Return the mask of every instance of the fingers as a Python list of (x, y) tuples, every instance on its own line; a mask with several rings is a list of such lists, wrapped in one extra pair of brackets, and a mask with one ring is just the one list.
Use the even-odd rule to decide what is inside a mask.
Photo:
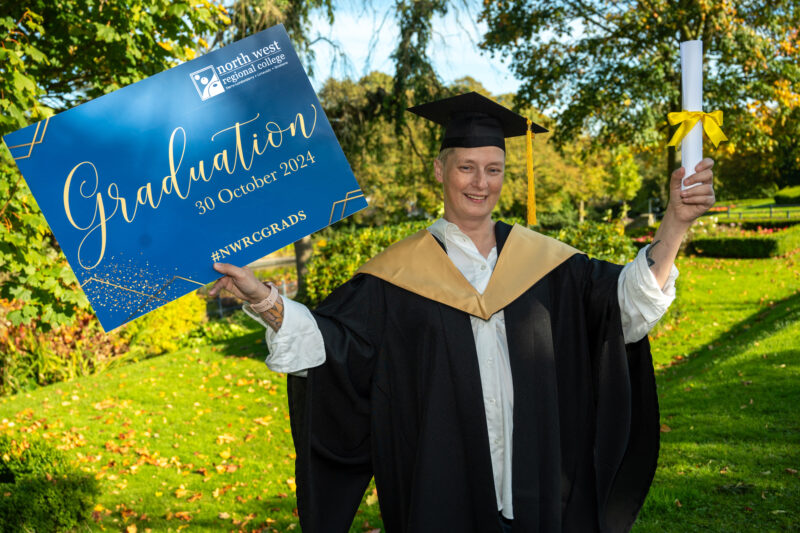
[(217, 295), (224, 287), (225, 289), (225, 284), (224, 282), (229, 278), (222, 278), (218, 280), (217, 280), (209, 291), (209, 295), (213, 297)]
[(699, 173), (705, 170), (710, 169), (714, 166), (715, 163), (713, 159), (709, 158), (705, 158), (695, 166), (695, 172)]
[(684, 187), (688, 187), (699, 184), (704, 185), (708, 185), (713, 186), (713, 173), (711, 169), (707, 168), (690, 176), (683, 181)]
[(715, 195), (711, 184), (702, 184), (695, 187), (681, 191), (681, 203), (688, 205), (704, 205), (711, 207), (715, 202)]
[[(685, 187), (696, 183), (700, 183), (708, 181), (712, 181), (713, 177), (712, 169), (715, 163), (713, 159), (709, 158), (705, 158), (695, 166), (695, 173), (682, 182)], [(671, 176), (673, 183), (682, 181), (686, 173), (684, 166), (674, 170)]]
[(228, 276), (235, 278), (241, 277), (241, 272), (243, 269), (234, 265), (226, 263), (214, 263), (213, 267), (216, 271)]

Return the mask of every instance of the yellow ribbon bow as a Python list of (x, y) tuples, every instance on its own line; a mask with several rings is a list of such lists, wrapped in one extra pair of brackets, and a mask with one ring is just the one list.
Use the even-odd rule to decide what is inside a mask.
[(668, 146), (676, 146), (692, 129), (698, 121), (702, 121), (704, 130), (716, 148), (720, 142), (728, 140), (720, 128), (723, 122), (723, 112), (719, 110), (708, 113), (700, 111), (688, 111), (684, 110), (680, 112), (672, 112), (668, 114), (668, 120), (671, 125), (681, 124), (669, 141)]

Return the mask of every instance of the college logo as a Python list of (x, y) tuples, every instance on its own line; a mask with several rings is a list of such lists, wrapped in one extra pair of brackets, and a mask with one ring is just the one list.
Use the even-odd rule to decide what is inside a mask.
[(206, 100), (224, 92), (224, 88), (217, 75), (213, 66), (209, 66), (196, 71), (190, 74), (192, 81), (202, 100)]

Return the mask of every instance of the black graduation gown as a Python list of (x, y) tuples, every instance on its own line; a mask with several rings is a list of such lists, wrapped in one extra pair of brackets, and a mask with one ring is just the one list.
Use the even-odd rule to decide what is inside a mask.
[[(429, 299), (371, 275), (359, 274), (337, 289), (313, 312), (325, 340), (327, 361), (308, 372), (308, 378), (289, 377), (291, 424), (297, 452), (296, 469), (298, 508), (303, 532), (347, 532), (369, 481), (374, 475), (386, 533), (415, 532), (500, 532), (478, 362), (468, 313)], [(621, 267), (575, 253), (504, 308), (514, 390), (513, 480), (514, 532), (613, 532), (630, 530), (646, 495), (655, 472), (659, 441), (659, 419), (652, 363), (647, 339), (626, 346), (622, 336), (616, 283)], [(496, 231), (500, 254), (515, 254), (503, 245), (511, 227), (497, 222)]]

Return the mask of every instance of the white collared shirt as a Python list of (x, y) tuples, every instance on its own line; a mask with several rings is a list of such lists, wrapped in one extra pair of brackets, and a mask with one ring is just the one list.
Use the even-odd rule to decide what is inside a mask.
[[(470, 319), (478, 358), (498, 508), (506, 518), (513, 519), (512, 484), (513, 386), (505, 326), (504, 313), (501, 309), (486, 321), (472, 315)], [(679, 273), (674, 264), (666, 284), (660, 289), (646, 261), (644, 248), (634, 260), (623, 267), (618, 282), (618, 298), (621, 311), (623, 332), (626, 344), (643, 338), (664, 314), (675, 297), (675, 281)], [(277, 334), (255, 313), (245, 304), (245, 312), (266, 327), (266, 339), (270, 353), (265, 361), (272, 371), (305, 375), (305, 370), (322, 364), (325, 360), (324, 341), (311, 312), (304, 306), (285, 297), (284, 321)], [(496, 246), (483, 258), (474, 243), (454, 224), (440, 218), (427, 229), (444, 244), (448, 255), (458, 269), (479, 293), (483, 293), (490, 279), (498, 258)]]

